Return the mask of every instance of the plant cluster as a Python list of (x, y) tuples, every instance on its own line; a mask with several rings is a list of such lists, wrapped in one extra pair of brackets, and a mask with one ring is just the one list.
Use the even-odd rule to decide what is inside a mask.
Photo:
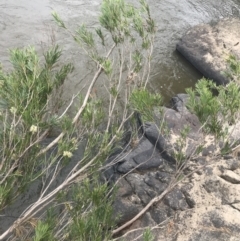
[[(229, 132), (227, 127), (233, 125), (237, 123), (239, 119), (240, 102), (239, 81), (232, 81), (225, 86), (221, 85), (217, 86), (216, 84), (209, 80), (202, 78), (196, 85), (195, 90), (191, 89), (187, 89), (186, 91), (189, 95), (188, 107), (190, 111), (196, 114), (203, 125), (205, 132), (213, 134), (217, 140), (225, 140)], [(237, 73), (233, 76), (237, 77)], [(240, 65), (239, 61), (238, 63), (239, 67)]]
[[(99, 20), (100, 25), (92, 32), (83, 24), (75, 32), (68, 28), (58, 15), (54, 11), (53, 16), (59, 26), (67, 31), (96, 65), (96, 71), (93, 75), (91, 81), (86, 79), (87, 89), (78, 95), (78, 100), (75, 95), (69, 103), (62, 103), (61, 95), (64, 83), (73, 69), (72, 64), (66, 64), (59, 67), (59, 60), (61, 56), (61, 51), (58, 46), (53, 47), (43, 55), (43, 58), (39, 57), (33, 47), (11, 50), (10, 55), (13, 71), (0, 70), (0, 123), (1, 127), (0, 136), (1, 159), (0, 164), (0, 210), (7, 210), (11, 203), (15, 202), (20, 195), (24, 195), (27, 190), (34, 182), (41, 181), (42, 188), (37, 197), (36, 201), (23, 211), (13, 224), (8, 227), (0, 236), (0, 240), (59, 240), (110, 240), (115, 223), (112, 214), (112, 202), (114, 194), (114, 189), (100, 182), (100, 170), (104, 162), (111, 154), (124, 134), (126, 124), (133, 116), (135, 110), (149, 114), (146, 110), (153, 107), (155, 101), (160, 104), (161, 97), (150, 94), (145, 91), (150, 72), (150, 61), (153, 48), (152, 44), (155, 31), (155, 26), (150, 14), (149, 8), (144, 0), (140, 0), (140, 7), (138, 8), (121, 0), (103, 0)], [(104, 76), (104, 85), (107, 95), (107, 108), (104, 108), (102, 100), (91, 94), (100, 75)], [(68, 170), (63, 180), (59, 183), (59, 179), (63, 170)], [(69, 110), (73, 103), (78, 107), (70, 115)], [(52, 129), (57, 130), (55, 135), (50, 137)], [(77, 149), (81, 149), (81, 155), (76, 155)], [(143, 101), (137, 106), (140, 97)], [(150, 237), (147, 231), (146, 237)]]

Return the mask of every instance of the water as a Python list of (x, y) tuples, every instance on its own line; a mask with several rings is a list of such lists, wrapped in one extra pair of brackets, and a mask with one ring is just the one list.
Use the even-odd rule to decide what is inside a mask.
[[(83, 58), (80, 50), (69, 36), (58, 29), (56, 25), (52, 20), (51, 11), (56, 10), (70, 28), (74, 29), (75, 26), (84, 22), (93, 27), (97, 22), (97, 18), (101, 2), (101, 0), (36, 0), (32, 1), (26, 0), (0, 0), (0, 60), (5, 66), (9, 67), (8, 56), (8, 48), (19, 47), (35, 44), (40, 51), (56, 42), (60, 43), (63, 47), (65, 52), (64, 57), (65, 61), (72, 61), (77, 66), (77, 70), (67, 83), (65, 89), (65, 98), (69, 98), (79, 90), (81, 80), (86, 79), (92, 68), (85, 68), (88, 62), (87, 58)], [(164, 0), (149, 0), (151, 11), (157, 25), (157, 30), (152, 68), (153, 69), (149, 88), (156, 90), (162, 94), (167, 102), (176, 93), (184, 92), (184, 88), (193, 86), (200, 77), (201, 79), (201, 74), (197, 71), (175, 51), (176, 44), (181, 37), (190, 27), (198, 24), (211, 22), (226, 17), (239, 16), (240, 5), (240, 1), (236, 0)]]

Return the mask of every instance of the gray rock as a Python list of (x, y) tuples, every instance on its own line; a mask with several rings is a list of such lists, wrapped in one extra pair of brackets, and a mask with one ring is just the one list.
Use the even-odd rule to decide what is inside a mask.
[(166, 108), (164, 110), (164, 119), (169, 128), (176, 134), (180, 134), (180, 133), (184, 128), (188, 126), (190, 130), (189, 135), (191, 138), (195, 138), (195, 139), (199, 138), (199, 134), (198, 132), (201, 126), (201, 124), (197, 116), (187, 111), (182, 112), (178, 112), (172, 109)]
[(217, 146), (214, 144), (209, 144), (211, 145), (204, 147), (206, 148), (203, 148), (202, 152), (202, 156), (210, 156), (214, 154), (216, 149), (217, 149)]
[(138, 206), (134, 204), (129, 201), (122, 199), (116, 199), (113, 205), (113, 209), (114, 217), (118, 218), (117, 219), (117, 224), (121, 224), (126, 222), (133, 218), (141, 209), (143, 207), (139, 205)]
[(167, 209), (166, 210), (162, 208), (160, 209), (155, 209), (157, 208), (150, 210), (150, 214), (152, 218), (155, 222), (159, 224), (160, 223), (161, 223), (167, 219), (169, 215), (167, 214), (169, 213)]
[(178, 112), (183, 113), (189, 113), (189, 112), (186, 106), (187, 106), (187, 105), (189, 98), (188, 94), (178, 94), (172, 98), (170, 102), (171, 102), (172, 108)]
[(138, 164), (137, 169), (138, 170), (146, 170), (154, 168), (158, 168), (159, 166), (163, 164), (164, 160), (156, 150), (157, 149), (152, 148), (139, 154), (134, 157), (133, 158), (134, 162)]
[(212, 26), (208, 24), (204, 24), (198, 25), (189, 30), (182, 38), (177, 45), (177, 50), (190, 62), (206, 77), (213, 80), (219, 84), (225, 84), (229, 82), (228, 78), (223, 74), (227, 67), (226, 62), (226, 58), (230, 53), (236, 55), (240, 60), (240, 30), (240, 18), (233, 18), (231, 19), (225, 19), (221, 20), (216, 24)]
[(145, 123), (144, 127), (144, 131), (145, 135), (147, 138), (152, 144), (155, 147), (160, 151), (162, 157), (166, 160), (172, 163), (175, 163), (175, 159), (173, 157), (171, 152), (172, 148), (172, 146), (168, 140), (167, 142), (167, 136), (161, 134), (155, 123), (151, 123), (147, 122), (149, 123)]
[(223, 174), (221, 176), (222, 178), (229, 182), (233, 184), (240, 184), (240, 176), (233, 172), (234, 171), (229, 170), (225, 170)]
[(145, 176), (144, 181), (149, 187), (150, 188), (157, 192), (156, 193), (160, 195), (167, 187), (168, 184), (170, 180), (170, 178), (168, 175), (168, 179), (163, 180), (163, 181), (158, 178), (159, 174), (159, 172), (155, 172), (157, 173), (147, 173)]
[(144, 205), (148, 204), (149, 201), (157, 195), (157, 193), (148, 186), (144, 181), (144, 175), (142, 175), (135, 173), (131, 173), (125, 177), (128, 182), (132, 184), (131, 185), (133, 189), (133, 191), (139, 198)]
[(178, 189), (176, 188), (168, 194), (166, 196), (164, 199), (164, 203), (174, 210), (184, 210), (189, 208), (188, 204), (183, 193)]
[(127, 173), (132, 170), (145, 170), (159, 167), (163, 162), (164, 161), (159, 154), (159, 152), (147, 138), (143, 137), (138, 144), (138, 146), (134, 148), (131, 152), (127, 154), (125, 153), (124, 152), (123, 157), (117, 168), (117, 171), (121, 173)]
[(131, 160), (123, 160), (125, 161), (121, 164), (119, 166), (117, 169), (117, 170), (119, 173), (123, 173), (123, 174), (127, 173), (136, 168), (137, 164), (133, 159), (129, 159)]

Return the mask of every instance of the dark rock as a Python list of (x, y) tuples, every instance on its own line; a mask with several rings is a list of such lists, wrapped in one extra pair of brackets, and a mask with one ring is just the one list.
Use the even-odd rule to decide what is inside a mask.
[(137, 163), (132, 159), (128, 160), (123, 160), (125, 161), (121, 164), (119, 166), (117, 169), (118, 172), (126, 174), (125, 173), (131, 172), (130, 171), (134, 169), (135, 169), (135, 168), (137, 165)]
[(117, 198), (124, 197), (122, 198), (130, 196), (135, 193), (133, 191), (133, 190), (130, 184), (128, 184), (130, 183), (125, 180), (127, 179), (121, 178), (118, 183), (117, 196)]
[(162, 208), (160, 209), (159, 209), (154, 208), (150, 209), (150, 214), (153, 220), (158, 224), (162, 223), (164, 221), (168, 218), (168, 210), (166, 210)]
[(130, 173), (125, 177), (128, 182), (131, 183), (132, 188), (134, 193), (138, 196), (142, 203), (145, 205), (151, 201), (151, 199), (152, 199), (156, 196), (156, 192), (150, 188), (149, 187), (144, 181), (144, 176), (136, 173)]
[(156, 172), (156, 176), (155, 174), (156, 179), (160, 180), (162, 183), (166, 183), (168, 184), (170, 182), (171, 178), (171, 174), (168, 173), (163, 171), (160, 171)]
[(141, 210), (142, 206), (138, 206), (133, 204), (130, 202), (123, 199), (116, 199), (114, 203), (113, 208), (114, 217), (118, 218), (117, 219), (117, 224), (121, 224), (126, 222), (133, 218), (136, 214), (137, 215), (140, 210)]
[(204, 148), (203, 147), (202, 154), (204, 156), (210, 156), (214, 154), (217, 148), (218, 147), (214, 144), (212, 144), (208, 146)]
[(206, 165), (206, 157), (200, 156), (195, 159), (194, 160), (195, 163), (201, 166)]
[(189, 30), (182, 38), (177, 45), (177, 50), (190, 62), (206, 77), (213, 80), (218, 84), (225, 84), (229, 82), (228, 78), (223, 74), (227, 67), (226, 62), (226, 58), (230, 53), (236, 55), (240, 60), (240, 45), (235, 43), (238, 43), (240, 38), (240, 19), (236, 18), (230, 19), (224, 19), (212, 26), (208, 24), (204, 24), (198, 25)]
[[(171, 130), (174, 134), (179, 135), (184, 129), (184, 128), (188, 127), (189, 129), (188, 137), (189, 137), (195, 140), (199, 139), (201, 136), (201, 132), (199, 132), (200, 127), (201, 129), (201, 124), (198, 118), (195, 114), (191, 114), (187, 109), (184, 111), (179, 112), (175, 110), (168, 108), (163, 108), (163, 114), (164, 120), (170, 131)], [(184, 108), (183, 106), (180, 108)]]
[(178, 112), (183, 113), (187, 113), (189, 112), (186, 106), (187, 106), (188, 100), (189, 102), (189, 98), (188, 94), (178, 94), (172, 98), (171, 101), (172, 108)]
[(213, 173), (213, 168), (211, 166), (207, 166), (203, 168), (204, 173), (208, 175), (212, 175)]
[(138, 164), (137, 170), (145, 170), (153, 168), (156, 168), (163, 164), (164, 160), (163, 160), (158, 152), (153, 148), (150, 149), (139, 154), (134, 157), (133, 156), (133, 160)]
[(190, 208), (194, 208), (196, 204), (195, 200), (194, 200), (191, 196), (186, 190), (182, 190), (183, 195), (184, 194), (186, 201)]
[(180, 190), (176, 188), (177, 189), (175, 189), (165, 196), (164, 201), (164, 203), (174, 210), (184, 210), (188, 208), (189, 208), (188, 203), (186, 201), (185, 197), (181, 191), (182, 190)]
[(233, 158), (229, 164), (229, 169), (232, 171), (234, 171), (238, 169), (239, 167), (240, 169), (240, 162), (234, 159)]
[[(166, 182), (162, 182), (157, 178), (157, 174), (158, 172), (154, 173), (148, 173), (144, 176), (147, 176), (144, 178), (144, 182), (151, 188), (156, 191), (156, 192), (159, 196), (167, 187), (168, 183), (165, 181)], [(169, 178), (168, 181), (170, 181)]]
[(152, 144), (154, 146), (159, 150), (162, 157), (166, 160), (170, 162), (175, 163), (175, 159), (171, 156), (173, 155), (167, 150), (172, 150), (172, 148), (171, 144), (167, 141), (167, 137), (166, 137), (160, 133), (158, 128), (157, 128), (156, 124), (152, 123), (145, 123), (144, 127), (144, 131), (145, 135), (147, 138)]
[(127, 173), (131, 171), (132, 170), (145, 170), (151, 168), (156, 168), (163, 163), (163, 160), (159, 154), (159, 153), (153, 145), (147, 138), (143, 137), (139, 142), (138, 146), (133, 149), (130, 153), (127, 153), (123, 154), (123, 157), (120, 164), (117, 167), (117, 171), (121, 173)]

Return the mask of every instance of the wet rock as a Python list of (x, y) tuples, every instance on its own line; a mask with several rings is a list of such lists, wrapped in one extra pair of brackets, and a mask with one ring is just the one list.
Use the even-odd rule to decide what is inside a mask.
[(172, 98), (170, 102), (172, 106), (172, 108), (178, 112), (183, 113), (189, 113), (189, 112), (186, 106), (187, 106), (187, 104), (189, 100), (189, 96), (186, 94), (178, 94)]
[(240, 60), (240, 31), (239, 33), (240, 25), (240, 18), (233, 18), (231, 19), (223, 19), (214, 25), (206, 24), (197, 25), (191, 29), (185, 34), (177, 45), (177, 50), (191, 63), (206, 77), (213, 80), (219, 84), (225, 84), (229, 81), (224, 72), (227, 68), (226, 59), (230, 54), (235, 54)]

